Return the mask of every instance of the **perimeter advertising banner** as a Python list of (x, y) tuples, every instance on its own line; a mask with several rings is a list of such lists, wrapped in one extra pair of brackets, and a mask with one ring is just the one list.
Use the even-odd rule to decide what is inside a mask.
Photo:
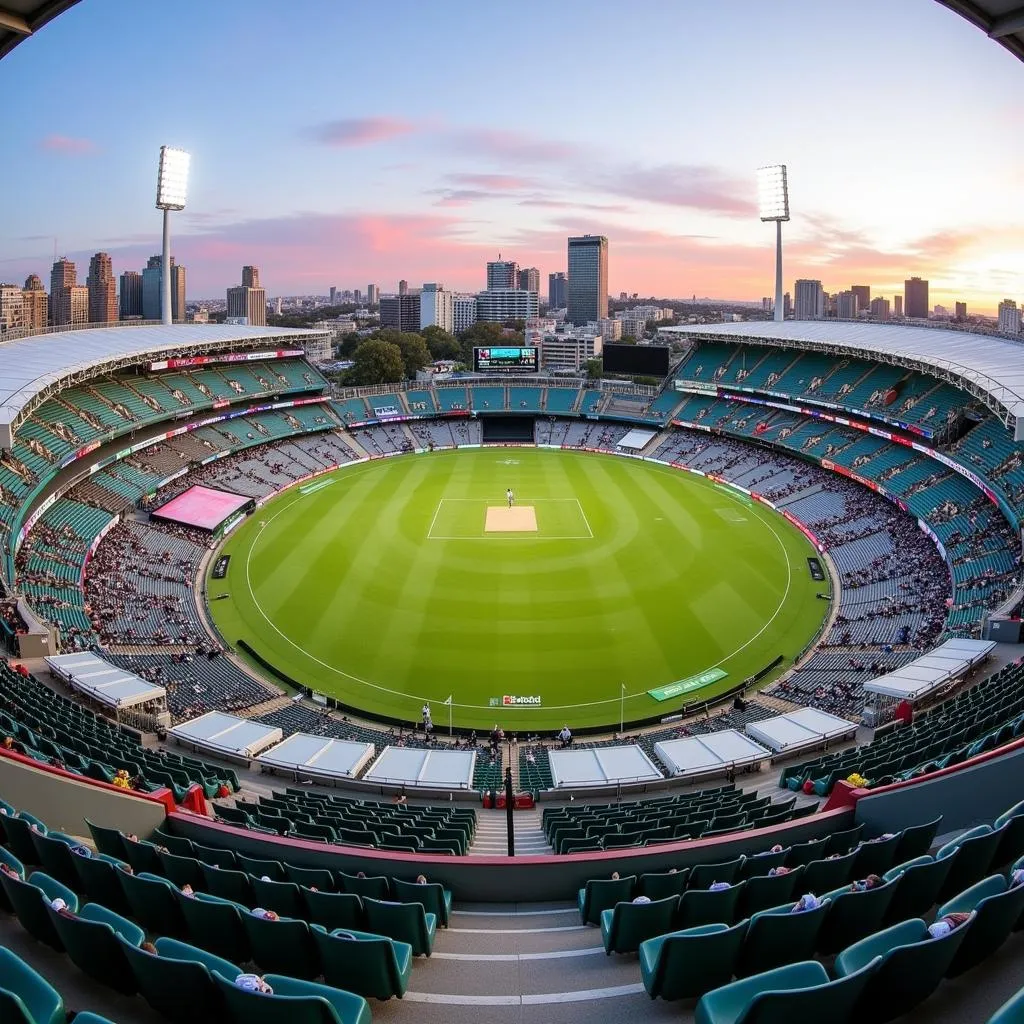
[(648, 695), (660, 702), (671, 699), (704, 687), (726, 677), (729, 673), (719, 668), (715, 668), (707, 671), (667, 685), (647, 691)]

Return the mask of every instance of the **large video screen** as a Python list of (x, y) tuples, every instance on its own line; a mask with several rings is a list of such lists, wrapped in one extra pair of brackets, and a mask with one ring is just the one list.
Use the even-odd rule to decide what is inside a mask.
[(210, 531), (214, 531), (232, 514), (252, 502), (252, 498), (234, 493), (195, 485), (151, 513), (154, 517), (168, 520), (189, 526)]
[(534, 373), (538, 371), (538, 347), (474, 347), (474, 371), (484, 373), (503, 372)]
[(668, 346), (644, 345), (604, 344), (603, 349), (603, 371), (606, 373), (663, 377), (669, 373), (669, 350)]

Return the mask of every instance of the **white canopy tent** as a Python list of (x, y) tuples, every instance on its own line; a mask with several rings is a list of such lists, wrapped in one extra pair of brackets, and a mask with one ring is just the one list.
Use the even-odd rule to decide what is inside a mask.
[(156, 685), (126, 670), (113, 666), (91, 651), (68, 654), (49, 656), (44, 659), (54, 675), (68, 683), (73, 689), (102, 705), (117, 710), (131, 708), (154, 701), (166, 707), (166, 689), (162, 686)]
[(655, 743), (654, 751), (673, 777), (702, 776), (725, 772), (731, 769), (750, 766), (771, 757), (771, 752), (737, 730), (724, 730), (717, 732)]
[(247, 763), (268, 747), (281, 741), (283, 735), (282, 730), (256, 721), (217, 711), (213, 711), (173, 727), (167, 732), (181, 745), (218, 756)]
[(470, 790), (472, 786), (477, 751), (439, 750), (387, 746), (363, 777), (364, 780), (386, 785), (435, 789), (449, 789)]
[(974, 640), (957, 638), (945, 642), (927, 654), (895, 671), (872, 680), (864, 684), (864, 692), (897, 700), (918, 701), (953, 680), (958, 678), (987, 657), (996, 646), (994, 641)]
[(304, 777), (328, 779), (354, 779), (372, 759), (375, 753), (375, 747), (373, 743), (345, 740), (302, 733), (295, 733), (282, 742), (263, 753), (255, 760), (267, 770), (280, 770)]
[(774, 751), (791, 754), (800, 750), (824, 744), (834, 739), (856, 734), (858, 724), (813, 708), (802, 709), (749, 724), (745, 728), (749, 735)]
[(633, 784), (663, 779), (662, 774), (637, 744), (628, 745), (581, 749), (549, 750), (549, 757), (554, 788), (593, 787)]
[(618, 442), (617, 447), (619, 448), (638, 451), (645, 447), (656, 435), (658, 431), (643, 429), (633, 428)]

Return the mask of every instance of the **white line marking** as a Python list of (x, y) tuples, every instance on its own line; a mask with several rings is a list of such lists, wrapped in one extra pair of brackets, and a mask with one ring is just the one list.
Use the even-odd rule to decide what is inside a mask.
[(555, 927), (512, 929), (485, 929), (463, 928), (447, 928), (445, 933), (488, 934), (526, 934), (555, 933), (584, 930), (589, 930), (587, 925), (575, 925)]
[(534, 953), (492, 954), (466, 953), (432, 953), (431, 959), (440, 959), (462, 961), (473, 961), (480, 960), (500, 962), (511, 962), (571, 958), (601, 954), (605, 952), (603, 946), (587, 948)]
[(524, 995), (494, 996), (480, 996), (407, 991), (404, 1001), (450, 1005), (485, 1006), (515, 1006), (540, 1005), (579, 1002), (636, 995), (645, 991), (642, 983), (566, 992)]
[(452, 915), (484, 917), (515, 917), (538, 916), (552, 916), (564, 914), (579, 914), (578, 907), (572, 906), (560, 910), (548, 909), (532, 911), (475, 911), (455, 910), (451, 911)]
[(445, 499), (442, 498), (439, 502), (428, 531), (428, 539), (431, 539), (431, 536), (443, 503)]

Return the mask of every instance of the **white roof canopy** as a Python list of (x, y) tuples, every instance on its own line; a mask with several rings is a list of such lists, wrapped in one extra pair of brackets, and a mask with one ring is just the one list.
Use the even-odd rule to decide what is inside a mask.
[(581, 749), (549, 750), (549, 757), (554, 787), (561, 788), (605, 786), (660, 780), (663, 776), (637, 744)]
[(735, 767), (745, 766), (770, 758), (771, 752), (736, 730), (722, 730), (716, 732), (655, 743), (655, 753), (673, 776), (679, 777), (705, 775)]
[(897, 699), (918, 700), (961, 675), (986, 657), (996, 645), (993, 641), (954, 639), (945, 642), (927, 654), (891, 673), (884, 675), (864, 684), (864, 691)]
[(791, 753), (802, 748), (813, 746), (840, 736), (854, 734), (857, 729), (857, 724), (814, 708), (805, 708), (752, 723), (746, 726), (747, 733), (774, 751), (784, 751)]
[(87, 652), (46, 657), (46, 662), (53, 672), (77, 690), (96, 702), (116, 709), (132, 707), (154, 700), (164, 701), (166, 697), (166, 688), (151, 683), (132, 673), (111, 665), (95, 654)]
[(461, 789), (466, 790), (471, 789), (477, 751), (433, 750), (388, 745), (364, 776), (364, 780), (383, 784), (407, 787), (422, 787), (436, 789)]
[(267, 747), (280, 741), (283, 735), (282, 730), (256, 721), (217, 711), (213, 711), (173, 727), (168, 732), (180, 741), (211, 753), (249, 760)]
[(337, 779), (353, 779), (373, 757), (375, 752), (375, 744), (301, 733), (295, 733), (257, 758), (260, 764), (275, 769), (293, 771), (299, 774)]

